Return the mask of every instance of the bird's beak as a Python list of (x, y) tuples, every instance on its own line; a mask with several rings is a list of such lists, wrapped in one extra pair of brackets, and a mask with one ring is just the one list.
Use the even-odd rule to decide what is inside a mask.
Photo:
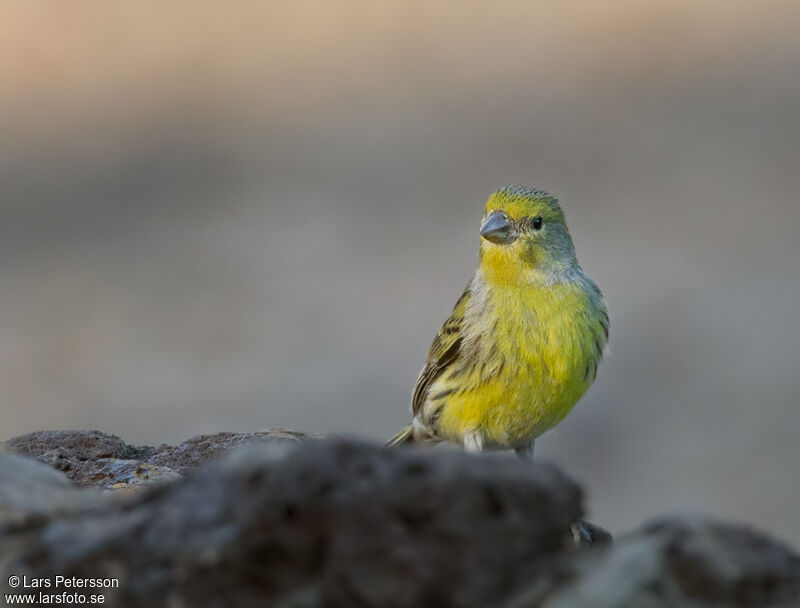
[(505, 213), (497, 211), (490, 214), (481, 228), (480, 235), (487, 240), (496, 244), (504, 244), (509, 243), (516, 239), (516, 235)]

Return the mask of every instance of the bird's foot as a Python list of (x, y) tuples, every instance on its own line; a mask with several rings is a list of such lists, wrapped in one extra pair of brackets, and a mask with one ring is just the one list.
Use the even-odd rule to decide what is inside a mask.
[(608, 544), (612, 542), (613, 538), (609, 532), (601, 527), (585, 521), (579, 521), (572, 524), (571, 529), (574, 545), (578, 547), (583, 547)]
[(515, 452), (518, 457), (522, 459), (529, 460), (533, 460), (534, 450), (535, 441), (531, 441), (529, 445), (521, 447), (515, 448)]

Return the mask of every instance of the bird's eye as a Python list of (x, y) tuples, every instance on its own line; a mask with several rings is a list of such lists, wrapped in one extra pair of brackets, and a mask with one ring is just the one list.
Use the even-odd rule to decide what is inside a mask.
[(542, 216), (538, 216), (533, 219), (533, 223), (532, 223), (534, 230), (538, 230), (537, 231), (541, 229), (543, 224)]

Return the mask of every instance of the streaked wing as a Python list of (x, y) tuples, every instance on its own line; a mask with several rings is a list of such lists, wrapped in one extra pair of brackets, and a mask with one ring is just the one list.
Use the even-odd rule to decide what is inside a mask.
[(427, 397), (428, 390), (433, 383), (448, 367), (451, 363), (457, 359), (463, 342), (462, 325), (467, 305), (471, 297), (471, 293), (468, 285), (457, 302), (449, 318), (445, 321), (431, 345), (425, 365), (420, 375), (412, 397), (412, 411), (415, 416), (423, 405)]

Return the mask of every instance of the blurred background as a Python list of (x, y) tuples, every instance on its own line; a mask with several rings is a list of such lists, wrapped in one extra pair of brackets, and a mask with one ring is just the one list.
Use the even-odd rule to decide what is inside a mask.
[(586, 485), (591, 519), (619, 533), (659, 513), (690, 507), (749, 522), (800, 544), (798, 307), (800, 300), (800, 77), (800, 3), (786, 1), (516, 2), (310, 2), (172, 3), (5, 2), (0, 27), (0, 302), (0, 440), (41, 429), (98, 428), (137, 443), (177, 442), (197, 433), (275, 427), (385, 439), (407, 422), (409, 396), (431, 340), (473, 272), (483, 203), (491, 190), (516, 182), (543, 187), (561, 198), (583, 267), (606, 293), (612, 324), (611, 346), (596, 383), (564, 423), (537, 442), (537, 456), (553, 461)]

